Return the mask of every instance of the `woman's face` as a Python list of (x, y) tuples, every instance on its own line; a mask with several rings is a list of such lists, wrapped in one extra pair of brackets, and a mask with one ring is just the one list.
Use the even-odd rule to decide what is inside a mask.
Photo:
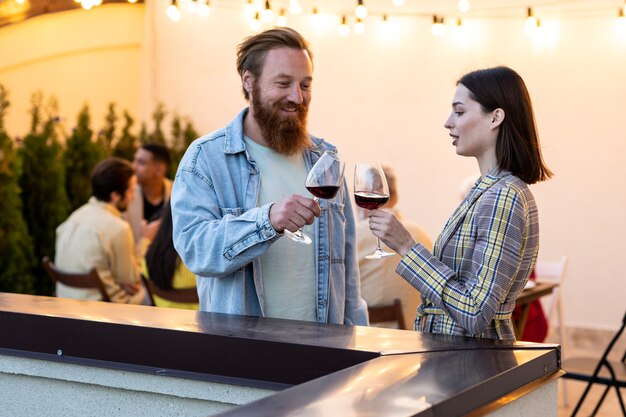
[(463, 156), (474, 157), (480, 160), (487, 157), (491, 158), (495, 158), (495, 149), (499, 123), (496, 123), (496, 110), (488, 113), (484, 113), (479, 103), (470, 97), (470, 91), (464, 85), (459, 84), (456, 89), (452, 102), (452, 112), (443, 126), (448, 129), (452, 138), (452, 143), (456, 148), (456, 153)]

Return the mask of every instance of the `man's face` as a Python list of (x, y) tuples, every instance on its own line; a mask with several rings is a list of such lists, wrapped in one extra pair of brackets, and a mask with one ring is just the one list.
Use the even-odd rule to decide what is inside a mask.
[(135, 196), (135, 190), (137, 182), (137, 177), (133, 175), (129, 180), (128, 188), (122, 197), (118, 199), (114, 203), (115, 207), (121, 212), (125, 212), (127, 210), (128, 206)]
[(252, 80), (251, 103), (250, 112), (262, 130), (263, 138), (269, 147), (282, 154), (287, 155), (295, 154), (311, 144), (306, 130), (308, 108), (311, 98), (312, 70), (312, 63), (306, 51), (290, 48), (277, 48), (269, 51), (266, 55), (262, 72), (260, 76)]
[(137, 180), (140, 185), (144, 185), (153, 179), (162, 179), (163, 174), (159, 162), (154, 160), (153, 154), (145, 149), (139, 148), (136, 153), (133, 162), (133, 166)]

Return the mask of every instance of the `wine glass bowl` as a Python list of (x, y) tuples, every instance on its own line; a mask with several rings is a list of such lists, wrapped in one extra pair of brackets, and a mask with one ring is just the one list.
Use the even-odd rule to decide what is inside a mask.
[[(336, 154), (326, 151), (321, 156), (309, 172), (305, 182), (305, 186), (310, 193), (314, 196), (315, 201), (319, 201), (319, 199), (331, 199), (335, 197), (343, 181), (345, 164), (338, 158)], [(312, 242), (311, 238), (300, 229), (295, 232), (291, 232), (285, 229), (284, 233), (293, 240), (301, 243), (308, 244)]]
[[(357, 163), (355, 167), (354, 184), (354, 193), (356, 205), (367, 210), (373, 210), (383, 207), (389, 200), (389, 190), (385, 175), (380, 163), (376, 162)], [(372, 254), (365, 256), (366, 259), (380, 259), (394, 254), (382, 250), (379, 238), (377, 236), (377, 246), (375, 250)]]
[(316, 198), (327, 199), (331, 199), (335, 197), (343, 181), (345, 165), (334, 153), (324, 152), (308, 174), (305, 184), (305, 186)]

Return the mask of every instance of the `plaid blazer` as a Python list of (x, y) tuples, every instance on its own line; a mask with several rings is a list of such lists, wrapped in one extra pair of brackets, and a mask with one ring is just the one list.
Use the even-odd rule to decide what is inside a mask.
[(412, 248), (402, 260), (395, 271), (421, 292), (422, 304), (418, 307), (414, 330), (426, 332), (510, 340), (515, 340), (511, 316), (517, 298), (523, 289), (534, 266), (538, 252), (539, 242), (538, 214), (534, 198), (524, 182), (507, 171), (495, 169), (477, 181), (465, 199), (448, 220), (431, 253), (419, 243)]

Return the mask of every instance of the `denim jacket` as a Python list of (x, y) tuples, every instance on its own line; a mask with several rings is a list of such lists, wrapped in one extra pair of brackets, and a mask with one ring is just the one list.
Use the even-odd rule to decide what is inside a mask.
[[(221, 313), (264, 316), (264, 298), (259, 256), (263, 254), (275, 240), (284, 237), (273, 229), (269, 219), (270, 204), (257, 207), (260, 179), (259, 170), (247, 152), (243, 138), (243, 120), (247, 113), (245, 108), (230, 124), (193, 142), (187, 150), (179, 165), (171, 195), (174, 246), (187, 267), (196, 274), (201, 310)], [(322, 215), (315, 220), (315, 262), (317, 275), (316, 314), (318, 322), (354, 325), (368, 325), (367, 307), (360, 295), (360, 284), (356, 254), (355, 223), (349, 194), (345, 181), (334, 200), (320, 200)], [(312, 148), (303, 151), (306, 165), (309, 170), (325, 150), (336, 150), (333, 146), (316, 137), (312, 137)]]

